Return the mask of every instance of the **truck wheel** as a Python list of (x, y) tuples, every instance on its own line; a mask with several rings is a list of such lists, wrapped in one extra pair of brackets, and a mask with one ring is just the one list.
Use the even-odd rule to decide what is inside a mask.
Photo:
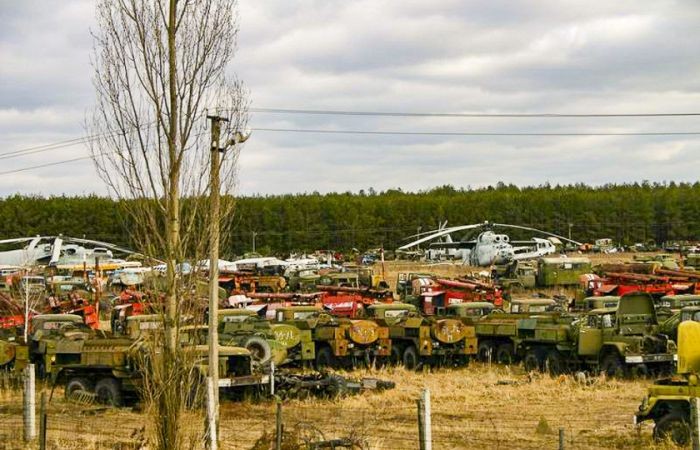
[(85, 378), (77, 377), (75, 378), (71, 378), (66, 385), (65, 390), (65, 397), (67, 400), (71, 400), (77, 397), (79, 392), (88, 393), (92, 393), (92, 383)]
[(405, 368), (409, 370), (413, 370), (417, 368), (419, 363), (418, 354), (416, 347), (410, 344), (403, 353), (402, 361)]
[(655, 421), (655, 425), (653, 433), (655, 440), (659, 441), (669, 438), (676, 444), (680, 446), (686, 446), (690, 441), (690, 428), (687, 420), (684, 414), (680, 411), (675, 410), (668, 413)]
[(392, 345), (390, 353), (389, 363), (394, 366), (399, 366), (402, 362), (402, 353), (401, 348), (397, 345)]
[(613, 377), (625, 377), (627, 372), (626, 367), (620, 356), (615, 352), (611, 352), (606, 355), (603, 359), (601, 365), (601, 369), (605, 374), (606, 376)]
[(272, 357), (272, 351), (269, 342), (263, 338), (258, 336), (250, 336), (245, 342), (243, 346), (251, 352), (253, 362), (259, 365), (263, 365), (269, 362)]
[(631, 375), (635, 378), (646, 378), (649, 376), (650, 372), (648, 366), (645, 364), (640, 364), (633, 366), (631, 369)]
[(496, 354), (496, 360), (499, 364), (508, 365), (512, 364), (514, 361), (514, 353), (512, 344), (502, 344), (497, 347)]
[(336, 366), (335, 365), (336, 359), (332, 352), (331, 348), (327, 346), (322, 346), (316, 354), (316, 366), (317, 370)]
[(545, 366), (549, 374), (554, 376), (559, 375), (565, 373), (565, 362), (563, 357), (559, 351), (555, 349), (551, 349), (547, 354), (545, 361)]
[(122, 395), (120, 383), (117, 379), (109, 377), (111, 378), (103, 378), (96, 384), (95, 389), (96, 396), (99, 403), (116, 407), (120, 406), (122, 402)]
[(525, 355), (523, 362), (524, 369), (529, 372), (534, 371), (542, 371), (542, 363), (539, 356), (538, 352), (534, 349), (529, 349)]
[(477, 353), (478, 359), (482, 362), (495, 361), (496, 356), (495, 345), (492, 341), (485, 341), (480, 343), (479, 342)]

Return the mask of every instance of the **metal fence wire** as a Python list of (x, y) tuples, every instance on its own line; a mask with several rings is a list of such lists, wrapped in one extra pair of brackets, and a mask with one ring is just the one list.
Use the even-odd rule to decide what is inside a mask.
[[(434, 402), (431, 409), (432, 449), (553, 449), (560, 448), (573, 449), (622, 448), (632, 446), (644, 449), (650, 445), (650, 437), (642, 438), (633, 427), (628, 414), (613, 411), (604, 416), (581, 415), (574, 407), (568, 413), (537, 417), (497, 415), (489, 410), (449, 410)], [(408, 403), (396, 405), (387, 404), (382, 408), (364, 406), (361, 402), (327, 401), (296, 401), (282, 403), (282, 449), (350, 448), (360, 450), (420, 450), (417, 407)], [(46, 407), (46, 448), (76, 450), (109, 449), (147, 449), (152, 420), (147, 413), (129, 408), (110, 408), (92, 404), (79, 404), (65, 401), (62, 395), (56, 395)], [(273, 402), (244, 402), (235, 404), (222, 403), (220, 418), (220, 450), (275, 450), (276, 408)], [(38, 439), (28, 445), (23, 442), (22, 391), (0, 391), (0, 449), (39, 449)], [(183, 416), (182, 425), (187, 437), (185, 445), (189, 448), (203, 448), (204, 415), (202, 411), (190, 411)], [(42, 418), (37, 404), (37, 422)], [(560, 428), (564, 434), (560, 442)]]

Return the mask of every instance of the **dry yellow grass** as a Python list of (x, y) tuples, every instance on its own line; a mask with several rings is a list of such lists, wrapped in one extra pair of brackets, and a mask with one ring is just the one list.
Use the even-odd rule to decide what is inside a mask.
[[(557, 448), (559, 427), (565, 428), (566, 448), (591, 449), (666, 448), (653, 446), (649, 424), (638, 433), (632, 424), (632, 416), (651, 380), (623, 381), (596, 378), (580, 384), (571, 377), (552, 378), (548, 376), (527, 374), (518, 368), (474, 364), (467, 368), (432, 372), (411, 372), (401, 369), (355, 372), (353, 376), (375, 376), (396, 381), (395, 390), (383, 392), (369, 392), (359, 396), (333, 400), (288, 400), (283, 406), (285, 430), (310, 441), (352, 436), (367, 449), (378, 450), (417, 449), (416, 400), (423, 388), (431, 389), (434, 449), (498, 448), (505, 449)], [(104, 409), (71, 405), (64, 402), (61, 393), (56, 391), (49, 419), (49, 440), (55, 448), (80, 449), (139, 448), (132, 437), (148, 421), (144, 414), (127, 409)], [(223, 402), (221, 410), (221, 449), (252, 449), (262, 435), (274, 433), (275, 407), (273, 402)], [(19, 393), (0, 395), (0, 423), (9, 424), (0, 428), (0, 448), (23, 448), (18, 441), (21, 436), (21, 401)], [(183, 428), (191, 431), (196, 449), (202, 422), (200, 414), (192, 414), (183, 421)], [(267, 444), (256, 448), (270, 448)]]

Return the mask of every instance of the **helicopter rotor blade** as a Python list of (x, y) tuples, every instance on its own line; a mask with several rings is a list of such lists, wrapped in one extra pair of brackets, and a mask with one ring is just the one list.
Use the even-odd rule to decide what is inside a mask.
[(516, 225), (493, 223), (492, 226), (520, 229), (539, 233), (557, 238), (565, 241), (570, 242), (579, 246), (583, 244), (582, 243), (569, 239), (563, 236), (548, 232), (540, 230), (535, 228)]
[(477, 228), (484, 226), (484, 224), (471, 224), (473, 225), (468, 225), (445, 228), (441, 230), (435, 232), (427, 236), (421, 238), (415, 241), (413, 241), (398, 248), (398, 250), (405, 250), (418, 245), (422, 243), (430, 241), (445, 235), (460, 231)]

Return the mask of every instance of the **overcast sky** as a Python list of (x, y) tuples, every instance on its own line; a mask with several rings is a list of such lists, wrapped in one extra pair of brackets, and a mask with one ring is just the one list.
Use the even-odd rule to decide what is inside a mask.
[[(241, 29), (237, 55), (228, 68), (247, 84), (253, 107), (365, 111), (497, 113), (639, 113), (700, 111), (700, 4), (696, 1), (519, 1), (239, 0)], [(502, 181), (521, 185), (585, 182), (591, 184), (648, 180), (696, 181), (700, 160), (700, 136), (475, 137), (347, 135), (254, 131), (241, 156), (239, 193), (251, 194), (400, 188), (413, 191), (443, 184), (478, 187)], [(82, 122), (94, 100), (90, 62), (95, 2), (87, 0), (33, 1), (0, 0), (0, 153), (83, 136)], [(700, 131), (699, 118), (424, 118), (287, 115), (256, 112), (251, 115), (251, 128), (264, 128), (449, 132), (619, 132)], [(0, 194), (77, 194), (106, 192), (88, 159), (61, 165), (0, 176)], [(0, 172), (85, 156), (88, 149), (79, 146), (0, 160)]]

